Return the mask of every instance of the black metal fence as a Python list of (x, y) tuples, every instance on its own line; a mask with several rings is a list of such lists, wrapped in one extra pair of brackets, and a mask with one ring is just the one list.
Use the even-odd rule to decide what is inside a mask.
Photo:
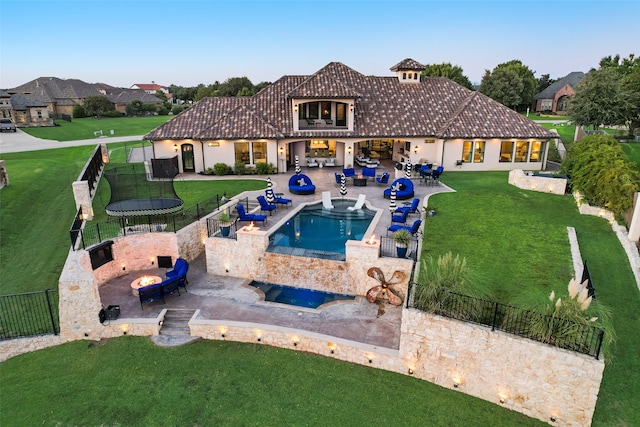
[(78, 248), (85, 249), (109, 239), (135, 234), (157, 232), (175, 232), (205, 217), (220, 207), (222, 196), (216, 195), (211, 199), (199, 204), (184, 209), (176, 214), (166, 215), (154, 215), (113, 218), (104, 222), (86, 224), (83, 229), (82, 223), (75, 220), (70, 230), (71, 242), (74, 249)]
[(31, 336), (48, 335), (52, 334), (57, 335), (59, 331), (58, 294), (57, 290), (47, 290), (45, 291), (0, 296), (0, 340), (4, 340)]
[(401, 253), (398, 252), (397, 246), (392, 236), (380, 236), (380, 257), (409, 258), (417, 262), (418, 254), (418, 239), (413, 236), (407, 247), (405, 256), (401, 256)]
[(583, 282), (587, 281), (588, 296), (590, 296), (594, 299), (596, 299), (595, 288), (593, 282), (592, 277), (588, 268), (587, 262), (585, 259), (583, 262), (584, 267), (583, 268), (583, 272), (581, 280), (580, 284), (581, 283), (585, 283)]
[[(415, 294), (418, 284), (413, 284), (414, 300), (407, 303), (407, 307), (411, 307), (446, 317), (492, 327), (492, 331), (498, 330), (562, 348), (599, 358), (604, 335), (604, 331), (597, 327), (577, 324), (568, 320), (557, 318), (536, 312), (492, 301), (475, 298), (448, 291), (442, 292), (435, 302), (423, 303), (416, 301)], [(546, 323), (548, 333), (544, 334), (532, 327), (534, 323)], [(567, 329), (572, 332), (566, 334)]]
[(99, 180), (100, 172), (104, 164), (103, 162), (101, 146), (97, 145), (89, 161), (88, 161), (80, 175), (80, 180), (88, 182), (89, 189), (91, 194), (93, 194), (95, 190), (97, 181)]

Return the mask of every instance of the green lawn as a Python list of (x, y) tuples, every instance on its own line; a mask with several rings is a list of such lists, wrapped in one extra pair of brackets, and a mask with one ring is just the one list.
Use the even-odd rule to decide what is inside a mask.
[(528, 117), (525, 113), (524, 113), (520, 113), (524, 116), (530, 119), (531, 120), (547, 120), (552, 121), (569, 120), (569, 118), (564, 116), (543, 116), (532, 113), (529, 113)]
[(636, 143), (630, 142), (632, 143), (621, 143), (622, 148), (627, 155), (630, 161), (636, 164), (636, 165), (640, 165), (640, 143)]
[(170, 349), (157, 347), (146, 337), (122, 337), (99, 342), (78, 341), (53, 348), (19, 356), (2, 363), (0, 424), (4, 427), (44, 425), (79, 426), (336, 426), (542, 426), (546, 424), (494, 404), (411, 377), (305, 353), (263, 345), (216, 341), (205, 341)]
[[(113, 136), (118, 137), (143, 135), (173, 117), (174, 116), (165, 116), (133, 117), (111, 118), (90, 118), (72, 119), (71, 123), (63, 120), (55, 120), (55, 123), (59, 125), (54, 127), (30, 128), (20, 128), (24, 131), (35, 137), (60, 141), (66, 141), (90, 139), (95, 138), (94, 132), (102, 130), (104, 136)], [(112, 135), (110, 130), (115, 131)], [(99, 137), (95, 139), (99, 141)]]
[[(0, 364), (2, 396), (1, 425), (32, 425), (36, 423), (71, 425), (137, 425), (176, 424), (175, 418), (185, 425), (208, 424), (288, 424), (469, 425), (537, 425), (519, 415), (505, 412), (503, 408), (403, 376), (280, 349), (230, 343), (204, 342), (178, 349), (156, 349), (145, 339), (126, 337), (104, 343), (75, 343), (20, 356)], [(564, 292), (572, 272), (566, 226), (575, 226), (583, 257), (589, 262), (599, 300), (613, 310), (618, 339), (613, 363), (607, 363), (593, 426), (640, 425), (640, 412), (633, 409), (640, 391), (640, 311), (640, 295), (623, 249), (607, 223), (599, 218), (578, 215), (573, 198), (526, 191), (507, 185), (507, 172), (446, 172), (441, 179), (458, 192), (432, 196), (429, 204), (437, 209), (437, 216), (427, 219), (424, 245), (427, 256), (451, 251), (467, 258), (475, 276), (493, 288), (493, 298), (507, 303), (530, 293)], [(6, 160), (12, 185), (0, 191), (0, 271), (2, 294), (54, 288), (69, 248), (68, 230), (75, 211), (70, 187), (93, 149), (93, 146), (0, 155)], [(189, 200), (221, 192), (220, 181), (211, 181), (211, 188), (188, 185)], [(151, 405), (160, 405), (161, 411), (150, 410)], [(258, 352), (259, 359), (245, 358)], [(268, 387), (274, 387), (272, 400)]]

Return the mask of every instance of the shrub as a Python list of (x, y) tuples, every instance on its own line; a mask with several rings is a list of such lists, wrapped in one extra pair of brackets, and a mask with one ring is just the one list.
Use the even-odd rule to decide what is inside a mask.
[(210, 168), (206, 168), (204, 172), (205, 175), (211, 175), (215, 174), (215, 172), (213, 168), (209, 167)]
[(84, 107), (80, 105), (74, 105), (72, 113), (74, 118), (84, 118), (86, 117), (86, 113)]
[[(435, 260), (432, 256), (422, 260), (419, 281), (415, 284), (414, 303), (416, 308), (432, 313), (445, 315), (456, 310), (451, 292), (465, 295), (476, 298), (486, 298), (487, 290), (478, 285), (472, 278), (465, 259), (449, 252)], [(465, 313), (456, 312), (456, 317), (478, 318), (481, 314), (470, 311)]]
[(612, 359), (612, 347), (616, 339), (616, 335), (611, 322), (611, 310), (589, 297), (585, 281), (581, 288), (576, 280), (572, 279), (568, 286), (568, 294), (563, 297), (558, 296), (552, 291), (548, 299), (533, 300), (524, 306), (540, 315), (535, 317), (530, 325), (531, 331), (536, 338), (554, 345), (568, 343), (575, 345), (583, 342), (584, 327), (598, 327), (604, 331), (604, 337), (601, 352), (609, 363)]
[(608, 135), (592, 135), (583, 138), (571, 146), (563, 163), (562, 169), (571, 179), (572, 188), (580, 192), (589, 204), (606, 208), (619, 216), (632, 207), (634, 194), (639, 189), (640, 175), (631, 163), (618, 142), (612, 137)]
[(174, 115), (176, 115), (180, 113), (186, 109), (187, 107), (183, 105), (174, 105), (171, 109), (171, 113)]
[(260, 163), (256, 163), (255, 168), (257, 174), (263, 175), (267, 175), (271, 173), (272, 173), (273, 168), (271, 164), (267, 164), (266, 162), (258, 162)]
[(220, 176), (221, 176), (225, 175), (229, 173), (229, 167), (227, 164), (223, 163), (216, 163), (213, 168), (215, 175)]
[(246, 164), (242, 162), (236, 162), (233, 169), (235, 174), (237, 175), (241, 175), (246, 174)]

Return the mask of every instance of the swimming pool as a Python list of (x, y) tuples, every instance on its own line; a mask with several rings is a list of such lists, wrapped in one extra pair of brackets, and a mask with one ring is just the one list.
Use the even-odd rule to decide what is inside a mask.
[(347, 240), (362, 240), (376, 213), (365, 207), (357, 211), (347, 211), (347, 206), (353, 206), (354, 201), (337, 199), (332, 201), (335, 208), (328, 210), (323, 208), (321, 203), (306, 206), (270, 235), (267, 251), (302, 256), (328, 259), (345, 260), (345, 244)]
[(299, 288), (281, 285), (277, 285), (259, 281), (252, 281), (249, 285), (261, 290), (265, 296), (265, 301), (274, 302), (302, 307), (315, 309), (322, 305), (333, 301), (342, 300), (355, 300), (355, 296), (351, 295), (333, 293), (322, 291)]

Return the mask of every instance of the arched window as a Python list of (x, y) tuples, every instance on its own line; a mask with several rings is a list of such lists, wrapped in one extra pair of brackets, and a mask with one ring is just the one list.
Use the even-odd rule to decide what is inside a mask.
[(406, 72), (403, 72), (403, 80), (405, 80), (407, 76)]
[(417, 80), (418, 78), (418, 73), (414, 73), (414, 79)]

